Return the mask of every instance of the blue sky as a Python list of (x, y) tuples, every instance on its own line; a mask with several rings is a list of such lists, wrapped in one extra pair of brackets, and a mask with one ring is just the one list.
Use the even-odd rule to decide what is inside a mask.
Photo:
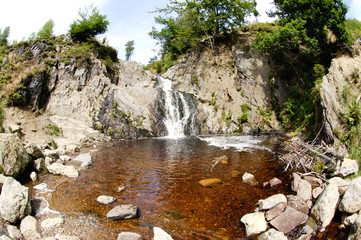
[[(79, 17), (78, 13), (79, 9), (83, 9), (92, 3), (97, 6), (101, 13), (105, 15), (110, 22), (107, 33), (100, 37), (106, 37), (110, 45), (118, 50), (119, 58), (124, 59), (124, 46), (127, 41), (131, 40), (135, 40), (135, 50), (132, 59), (142, 64), (148, 63), (149, 59), (156, 55), (156, 41), (152, 40), (148, 34), (155, 25), (154, 18), (157, 14), (150, 13), (157, 8), (165, 7), (169, 0), (95, 0), (91, 1), (87, 0), (64, 0), (60, 1), (48, 0), (0, 0), (1, 11), (0, 18), (0, 30), (10, 25), (10, 41), (17, 40), (27, 39), (32, 32), (37, 32), (50, 18), (55, 22), (54, 31), (55, 35), (59, 35), (67, 33), (69, 29), (69, 25)], [(361, 0), (346, 0), (345, 2), (349, 7), (347, 18), (354, 18), (361, 20)], [(272, 8), (272, 0), (257, 0), (257, 8), (261, 15), (257, 21), (270, 21), (265, 13)]]

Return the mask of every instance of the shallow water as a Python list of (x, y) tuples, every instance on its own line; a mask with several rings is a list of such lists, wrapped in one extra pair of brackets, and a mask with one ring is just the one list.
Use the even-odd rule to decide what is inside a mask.
[[(222, 137), (202, 138), (191, 137), (179, 139), (148, 139), (133, 141), (122, 141), (109, 146), (103, 146), (96, 152), (92, 154), (95, 162), (89, 169), (82, 171), (80, 177), (76, 179), (66, 179), (59, 183), (60, 176), (47, 175), (43, 180), (49, 184), (49, 188), (56, 188), (55, 192), (46, 194), (50, 209), (71, 215), (90, 216), (101, 229), (105, 229), (110, 234), (103, 239), (113, 239), (114, 234), (123, 231), (131, 231), (139, 233), (146, 239), (153, 239), (152, 226), (161, 227), (176, 239), (237, 239), (245, 237), (244, 228), (239, 219), (245, 214), (255, 210), (258, 200), (280, 192), (287, 193), (289, 177), (282, 170), (280, 165), (276, 160), (277, 139), (266, 137), (242, 137), (230, 138)], [(116, 205), (130, 203), (137, 205), (140, 210), (140, 217), (132, 220), (111, 221), (106, 218), (107, 212)], [(231, 170), (238, 170), (242, 175), (246, 172), (253, 173), (260, 183), (277, 177), (285, 183), (277, 189), (262, 189), (261, 184), (255, 187), (248, 186), (242, 182), (242, 177), (231, 178)], [(219, 178), (223, 180), (223, 184), (208, 188), (202, 187), (198, 182), (207, 178)], [(117, 202), (107, 206), (97, 203), (96, 198), (100, 195), (107, 195), (117, 197)], [(218, 163), (211, 172), (212, 160), (225, 154), (229, 160), (227, 165)], [(126, 186), (125, 192), (120, 193), (115, 192), (118, 186)]]

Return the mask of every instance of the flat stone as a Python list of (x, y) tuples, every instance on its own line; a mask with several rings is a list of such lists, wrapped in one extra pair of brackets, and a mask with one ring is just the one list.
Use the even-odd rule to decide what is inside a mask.
[(313, 189), (312, 193), (313, 199), (317, 199), (323, 191), (324, 190), (320, 187), (317, 187)]
[(345, 177), (353, 174), (357, 174), (359, 170), (359, 168), (358, 164), (356, 160), (353, 160), (346, 158), (345, 157), (341, 163), (341, 165), (339, 168), (335, 173), (335, 175), (342, 176), (340, 177)]
[(259, 203), (259, 207), (261, 211), (268, 210), (272, 208), (281, 203), (287, 203), (287, 199), (285, 195), (281, 194), (277, 194), (272, 196), (271, 196), (267, 198), (264, 200), (260, 200)]
[(269, 221), (270, 221), (281, 214), (286, 208), (287, 207), (287, 203), (280, 203), (278, 204), (274, 207), (266, 212), (266, 220)]
[(323, 182), (322, 180), (316, 177), (310, 176), (304, 176), (304, 180), (305, 180), (310, 183), (313, 187), (318, 187), (322, 186)]
[(288, 206), (284, 212), (270, 222), (271, 225), (276, 229), (284, 233), (287, 233), (291, 231), (298, 226), (306, 222), (308, 217), (309, 216), (292, 208)]
[(254, 186), (259, 184), (259, 183), (254, 176), (255, 175), (246, 172), (242, 177), (243, 182), (251, 186)]
[(86, 167), (91, 165), (92, 163), (92, 158), (90, 154), (91, 153), (87, 153), (85, 154), (81, 154), (77, 156), (74, 160), (75, 161), (81, 162), (81, 167)]
[(293, 208), (305, 214), (308, 214), (310, 209), (310, 207), (302, 198), (301, 200), (298, 196), (292, 195), (288, 195), (287, 197), (288, 201), (288, 205)]
[(269, 181), (270, 185), (270, 188), (273, 188), (278, 186), (282, 184), (282, 181), (279, 179), (275, 177), (276, 178), (274, 178)]
[(339, 199), (338, 185), (332, 183), (327, 186), (314, 205), (311, 210), (311, 216), (320, 224), (322, 228), (326, 228), (331, 222), (335, 214), (337, 207)]
[(217, 178), (212, 178), (214, 179), (205, 179), (200, 181), (199, 184), (200, 184), (205, 187), (209, 187), (213, 186), (217, 184), (221, 184), (223, 182), (222, 180)]
[(347, 181), (344, 179), (340, 177), (334, 177), (329, 180), (330, 185), (332, 183), (336, 183), (338, 186), (339, 193), (342, 195), (345, 193), (350, 183), (351, 182)]
[(349, 213), (353, 213), (357, 212), (361, 210), (361, 176), (357, 178), (352, 180), (347, 189), (340, 203), (339, 207), (340, 211)]
[(300, 181), (302, 180), (300, 176), (296, 173), (291, 174), (293, 175), (293, 181), (291, 183), (291, 187), (292, 191), (297, 192), (299, 185)]
[(305, 180), (301, 180), (299, 183), (297, 191), (297, 196), (306, 202), (312, 199), (312, 188), (311, 184), (307, 181)]
[(107, 217), (111, 220), (123, 220), (136, 218), (138, 214), (138, 207), (132, 204), (129, 204), (125, 205), (121, 205), (116, 207), (112, 209), (108, 212)]
[(241, 222), (244, 223), (246, 229), (246, 233), (247, 237), (250, 236), (264, 232), (267, 228), (267, 223), (265, 219), (265, 216), (263, 212), (255, 212), (257, 213), (252, 213), (244, 215), (241, 219)]
[(63, 218), (59, 217), (55, 218), (53, 218), (45, 219), (45, 220), (41, 222), (41, 225), (42, 229), (52, 228), (57, 227), (62, 225), (64, 221)]
[(116, 201), (116, 198), (112, 197), (113, 196), (109, 196), (101, 195), (103, 196), (99, 196), (97, 199), (98, 202), (104, 204), (110, 204)]
[(79, 172), (76, 170), (74, 166), (69, 165), (65, 165), (56, 162), (47, 167), (49, 172), (53, 174), (59, 175), (63, 175), (68, 177), (72, 177), (75, 178), (79, 176)]
[(258, 240), (287, 240), (287, 238), (284, 234), (284, 233), (278, 231), (272, 228), (267, 231), (261, 234), (257, 239)]
[(162, 229), (158, 227), (154, 227), (153, 229), (154, 235), (154, 240), (173, 240), (173, 238), (166, 232)]
[(122, 233), (118, 234), (117, 240), (141, 240), (143, 239), (139, 234), (131, 232), (120, 232)]

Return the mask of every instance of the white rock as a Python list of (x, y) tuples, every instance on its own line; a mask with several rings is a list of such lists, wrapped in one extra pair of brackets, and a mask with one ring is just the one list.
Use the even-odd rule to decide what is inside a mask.
[(349, 213), (353, 213), (357, 212), (361, 210), (361, 176), (357, 178), (352, 180), (345, 193), (343, 197), (339, 206), (340, 211)]
[(5, 235), (1, 235), (3, 236), (0, 236), (0, 240), (12, 240), (12, 239)]
[(241, 222), (245, 224), (246, 231), (246, 235), (249, 236), (253, 235), (258, 234), (265, 231), (267, 228), (267, 223), (265, 219), (265, 216), (263, 212), (255, 212), (257, 213), (252, 213), (244, 215), (241, 219)]
[(69, 236), (62, 234), (56, 234), (55, 238), (58, 240), (81, 240), (79, 237), (75, 236)]
[(7, 225), (7, 230), (9, 234), (9, 236), (11, 239), (18, 240), (22, 239), (23, 237), (20, 230), (15, 226), (11, 225)]
[(327, 186), (318, 199), (314, 205), (311, 210), (311, 216), (320, 224), (322, 228), (326, 228), (331, 222), (335, 214), (337, 207), (339, 199), (338, 185), (332, 183)]
[(320, 196), (319, 195), (323, 192), (323, 189), (321, 187), (317, 187), (313, 189), (312, 194), (313, 198), (316, 199)]
[(287, 240), (287, 238), (284, 234), (284, 233), (278, 231), (272, 228), (267, 231), (261, 234), (257, 239), (258, 240)]
[(141, 240), (143, 239), (139, 234), (131, 232), (121, 232), (118, 236), (117, 240)]
[(33, 163), (35, 170), (36, 168), (36, 171), (40, 172), (46, 169), (45, 164), (45, 160), (43, 158), (39, 158), (35, 160), (34, 161), (34, 165)]
[(301, 180), (299, 183), (297, 191), (297, 196), (301, 199), (306, 202), (310, 200), (311, 200), (312, 196), (312, 188), (311, 184), (307, 181), (305, 180)]
[(71, 161), (72, 158), (70, 156), (66, 155), (62, 155), (59, 157), (62, 161), (66, 162), (67, 161)]
[(291, 187), (292, 191), (297, 192), (299, 185), (300, 181), (302, 180), (300, 176), (296, 173), (291, 174), (293, 175), (293, 180), (291, 184)]
[(345, 177), (353, 174), (357, 174), (359, 170), (359, 168), (358, 164), (356, 160), (352, 160), (347, 158), (344, 158), (339, 169), (335, 172), (335, 175), (340, 175), (341, 177)]
[(281, 203), (287, 203), (287, 199), (285, 195), (281, 194), (278, 194), (271, 196), (264, 200), (260, 200), (259, 203), (259, 207), (261, 211), (267, 210), (272, 208)]
[(31, 213), (31, 208), (29, 194), (29, 189), (21, 184), (11, 177), (7, 177), (5, 180), (0, 197), (0, 208), (1, 216), (7, 221), (13, 223), (23, 218)]
[(154, 227), (153, 229), (154, 235), (154, 240), (173, 240), (173, 238), (166, 232), (162, 229), (158, 227)]
[(39, 184), (33, 187), (33, 189), (44, 191), (46, 191), (48, 189), (48, 185), (46, 183), (42, 183), (40, 184)]
[(81, 167), (86, 167), (91, 165), (92, 163), (92, 158), (90, 154), (91, 153), (87, 153), (85, 154), (81, 154), (77, 156), (74, 160), (74, 161), (78, 161), (81, 162)]
[(361, 212), (360, 214), (359, 212), (358, 217), (356, 220), (353, 224), (351, 228), (350, 234), (349, 235), (348, 240), (360, 240), (361, 238)]
[(40, 231), (40, 227), (37, 221), (34, 217), (30, 216), (26, 216), (21, 222), (20, 229), (22, 234), (26, 240), (30, 240), (41, 239)]
[(43, 153), (45, 157), (49, 157), (53, 159), (54, 160), (60, 159), (59, 158), (59, 154), (57, 150), (55, 150), (45, 149), (43, 152)]
[(48, 167), (48, 171), (53, 174), (62, 175), (69, 177), (77, 177), (79, 176), (79, 172), (76, 170), (74, 166), (68, 165), (63, 165), (60, 163), (54, 163), (49, 166)]
[(97, 199), (98, 202), (104, 204), (110, 204), (116, 201), (116, 198), (112, 197), (113, 196), (109, 196), (101, 195), (103, 196), (99, 196)]
[(37, 176), (36, 172), (31, 172), (30, 177), (33, 182), (37, 181)]
[(340, 194), (343, 195), (346, 191), (350, 183), (350, 182), (345, 180), (345, 179), (338, 177), (334, 177), (329, 180), (329, 183), (334, 183), (338, 185), (338, 189)]
[(41, 222), (41, 225), (42, 229), (53, 228), (53, 227), (57, 227), (63, 224), (64, 221), (63, 218), (59, 217), (55, 217), (57, 218), (53, 218), (45, 219), (45, 220)]
[(246, 172), (242, 177), (243, 182), (251, 186), (255, 186), (255, 185), (259, 184), (259, 183), (254, 176), (255, 175)]

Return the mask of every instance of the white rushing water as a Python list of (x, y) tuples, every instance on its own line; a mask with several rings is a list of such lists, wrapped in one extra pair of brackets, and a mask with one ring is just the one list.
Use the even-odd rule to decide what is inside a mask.
[(271, 151), (264, 146), (263, 145), (264, 140), (265, 142), (265, 138), (256, 136), (251, 136), (247, 135), (249, 136), (219, 136), (205, 137), (201, 137), (200, 139), (205, 141), (210, 145), (218, 147), (224, 149), (234, 148), (235, 150), (240, 152), (245, 151), (251, 151), (257, 149), (267, 150)]
[(195, 122), (195, 115), (196, 107), (192, 97), (183, 93), (177, 91), (173, 88), (171, 80), (159, 77), (159, 85), (164, 94), (163, 98), (165, 106), (164, 107), (164, 118), (163, 120), (168, 133), (167, 136), (172, 138), (176, 138), (183, 137), (187, 135), (197, 135), (197, 130)]

